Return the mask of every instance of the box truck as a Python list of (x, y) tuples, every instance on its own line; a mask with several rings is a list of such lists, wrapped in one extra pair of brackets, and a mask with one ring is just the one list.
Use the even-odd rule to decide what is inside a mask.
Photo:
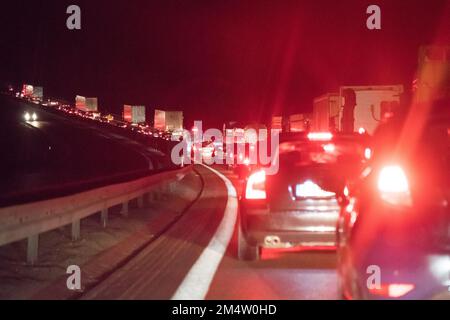
[(403, 85), (374, 85), (372, 86), (342, 86), (340, 89), (340, 108), (338, 125), (341, 132), (365, 132), (369, 134), (373, 134), (382, 119), (384, 118), (400, 106), (400, 98), (404, 91)]
[(339, 93), (328, 93), (314, 99), (312, 120), (311, 121), (311, 130), (317, 132), (332, 131), (336, 130), (339, 126), (340, 102)]
[(76, 108), (83, 111), (92, 112), (97, 112), (98, 110), (98, 98), (87, 98), (83, 96), (79, 96), (77, 95), (75, 99), (75, 104)]
[(43, 87), (39, 86), (35, 86), (27, 84), (24, 84), (22, 88), (21, 96), (25, 98), (32, 99), (30, 100), (42, 102), (43, 100)]
[(183, 130), (183, 112), (179, 111), (171, 111), (155, 110), (154, 128), (161, 131), (176, 131)]
[(145, 106), (128, 105), (124, 105), (123, 113), (123, 117), (124, 121), (136, 124), (143, 123), (145, 123), (146, 119), (146, 110)]
[(322, 131), (359, 132), (365, 132), (369, 134), (373, 134), (380, 121), (399, 106), (401, 96), (404, 90), (403, 85), (370, 85), (368, 86), (344, 86), (340, 87), (339, 93), (329, 93), (314, 99), (314, 103), (311, 129), (318, 132)]

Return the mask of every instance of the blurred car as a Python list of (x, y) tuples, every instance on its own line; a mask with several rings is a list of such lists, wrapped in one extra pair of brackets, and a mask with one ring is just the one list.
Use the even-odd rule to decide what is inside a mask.
[(335, 244), (336, 225), (339, 212), (338, 195), (342, 193), (347, 180), (358, 176), (364, 167), (365, 155), (366, 137), (362, 135), (348, 135), (325, 133), (299, 133), (281, 135), (278, 151), (279, 172), (274, 175), (266, 175), (266, 170), (256, 170), (247, 179), (245, 190), (240, 203), (240, 218), (238, 240), (238, 254), (240, 259), (247, 260), (258, 259), (261, 248), (321, 247), (334, 248)]
[[(346, 299), (450, 299), (450, 129), (450, 101), (445, 103), (436, 103), (428, 114), (420, 108), (410, 113), (414, 117), (409, 117), (406, 112), (396, 116), (387, 123), (380, 126), (374, 136), (373, 159), (361, 178), (349, 186), (347, 195), (344, 199), (345, 203), (339, 217), (337, 232), (339, 292)], [(420, 111), (421, 116), (416, 116), (416, 111)]]

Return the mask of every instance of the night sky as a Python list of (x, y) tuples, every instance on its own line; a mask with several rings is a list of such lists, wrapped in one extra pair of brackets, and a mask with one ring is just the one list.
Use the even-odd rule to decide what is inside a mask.
[[(409, 88), (417, 66), (417, 52), (421, 44), (450, 43), (450, 1), (431, 0), (421, 1), (322, 1), (318, 0), (308, 1), (223, 1), (205, 0), (157, 1), (141, 0), (115, 1), (15, 0), (1, 3), (1, 26), (0, 79), (3, 84), (27, 82), (45, 86), (46, 94), (73, 100), (76, 94), (99, 97), (101, 111), (120, 112), (122, 104), (144, 104), (151, 110), (156, 107), (184, 110), (188, 126), (195, 119), (205, 120), (207, 126), (218, 126), (226, 120), (265, 121), (273, 114), (287, 114), (311, 111), (313, 98), (328, 91), (334, 91), (341, 85), (390, 84), (403, 83)], [(82, 10), (82, 31), (69, 31), (66, 27), (66, 7), (71, 4), (78, 4)], [(366, 7), (371, 4), (378, 4), (382, 11), (382, 31), (369, 31), (366, 27)]]

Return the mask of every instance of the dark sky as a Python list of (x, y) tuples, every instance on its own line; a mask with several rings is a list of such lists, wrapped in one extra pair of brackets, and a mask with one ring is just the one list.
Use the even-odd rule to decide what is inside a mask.
[[(149, 110), (156, 107), (182, 109), (189, 123), (195, 119), (204, 119), (207, 125), (218, 125), (225, 120), (265, 120), (273, 114), (289, 114), (311, 110), (314, 97), (343, 85), (386, 84), (403, 83), (409, 87), (417, 65), (417, 54), (420, 44), (437, 43), (450, 43), (450, 1), (431, 0), (421, 1), (390, 0), (352, 1), (287, 1), (281, 0), (229, 1), (202, 0), (158, 1), (142, 0), (114, 1), (16, 0), (1, 4), (1, 28), (0, 77), (2, 82), (28, 82), (45, 86), (46, 93), (72, 100), (76, 94), (99, 97), (101, 109), (119, 113), (122, 103), (145, 104)], [(69, 31), (66, 27), (66, 7), (71, 4), (78, 4), (82, 10), (82, 31)], [(369, 31), (366, 27), (366, 7), (371, 4), (378, 4), (382, 10), (382, 31)]]

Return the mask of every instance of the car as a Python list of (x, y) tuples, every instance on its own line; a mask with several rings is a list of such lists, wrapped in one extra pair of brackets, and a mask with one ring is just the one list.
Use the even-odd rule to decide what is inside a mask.
[(399, 112), (386, 123), (379, 126), (373, 137), (373, 150), (372, 158), (362, 175), (348, 186), (338, 221), (337, 230), (337, 248), (338, 288), (340, 295), (346, 299), (450, 299), (450, 114), (450, 100), (433, 103), (431, 107), (424, 105), (416, 104), (407, 112)]
[(262, 248), (272, 249), (301, 247), (334, 248), (337, 220), (339, 213), (338, 197), (342, 193), (347, 180), (358, 176), (363, 169), (366, 161), (365, 154), (366, 147), (370, 142), (367, 136), (355, 134), (309, 133), (282, 134), (274, 161), (278, 161), (279, 172), (269, 176), (264, 168), (254, 169), (247, 179), (244, 192), (240, 199), (240, 213), (238, 239), (238, 255), (241, 260), (258, 260)]

